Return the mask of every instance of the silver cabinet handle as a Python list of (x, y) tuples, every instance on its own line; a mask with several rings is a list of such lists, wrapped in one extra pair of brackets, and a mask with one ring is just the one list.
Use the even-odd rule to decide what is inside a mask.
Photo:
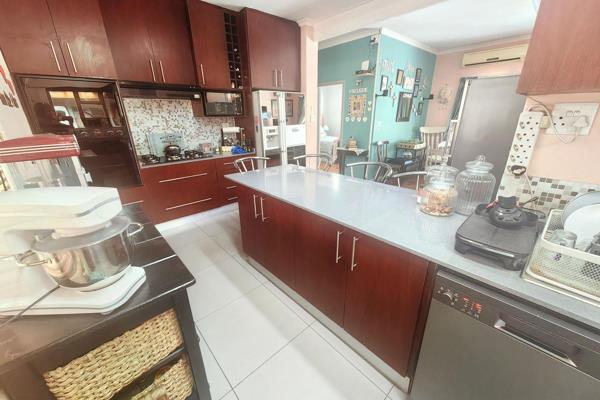
[(253, 198), (254, 214), (254, 218), (257, 219), (260, 214), (257, 211), (256, 199), (258, 196), (254, 194), (253, 193)]
[(53, 42), (54, 41), (49, 41), (50, 45), (54, 58), (57, 68), (59, 72), (62, 72), (61, 68), (57, 55)]
[(265, 217), (264, 212), (264, 204), (263, 206), (264, 198), (262, 197), (260, 197), (260, 202), (261, 218), (262, 222), (264, 222), (270, 217)]
[(236, 196), (228, 198), (227, 197), (227, 201), (230, 201), (238, 199), (238, 197)]
[(277, 74), (277, 70), (273, 70), (273, 75), (274, 79), (273, 81), (274, 83), (274, 87), (278, 87), (277, 81), (278, 79)]
[(339, 255), (340, 240), (340, 236), (344, 233), (341, 231), (337, 231), (336, 244), (336, 259), (335, 263), (337, 264), (342, 258), (343, 257)]
[(166, 83), (164, 72), (162, 60), (159, 60), (159, 65), (162, 78), (164, 84), (165, 83)]
[(503, 319), (498, 319), (494, 325), (494, 328), (511, 337), (517, 340), (538, 350), (545, 354), (561, 361), (575, 368), (578, 368), (577, 364), (569, 357), (565, 355), (559, 354), (544, 346), (541, 346), (533, 342), (529, 339), (515, 333), (507, 329), (506, 328), (506, 323)]
[(201, 74), (202, 84), (205, 85), (205, 77), (204, 72), (203, 65), (201, 62), (200, 66)]
[(75, 63), (73, 55), (71, 50), (70, 45), (68, 42), (65, 42), (67, 47), (74, 70), (75, 73), (78, 73), (78, 70)]
[(156, 82), (156, 77), (154, 69), (154, 67), (152, 59), (149, 59), (149, 62), (152, 74), (153, 81)]
[(233, 185), (231, 186), (227, 186), (226, 189), (232, 189), (237, 187), (237, 185)]
[(165, 208), (165, 211), (169, 211), (183, 207), (205, 202), (212, 200), (212, 196), (211, 198), (208, 198), (200, 200), (182, 204)]
[(232, 165), (235, 163), (233, 162), (226, 162), (222, 165)]
[(354, 271), (358, 264), (356, 263), (355, 262), (355, 256), (356, 244), (359, 239), (360, 238), (354, 237), (353, 238), (352, 250), (351, 263), (351, 271)]
[(283, 85), (283, 70), (279, 70), (280, 77), (279, 82), (279, 87), (282, 87)]
[(161, 180), (159, 180), (159, 183), (164, 183), (181, 180), (186, 179), (194, 178), (195, 177), (205, 176), (209, 173), (199, 173), (201, 174), (196, 174), (167, 179)]

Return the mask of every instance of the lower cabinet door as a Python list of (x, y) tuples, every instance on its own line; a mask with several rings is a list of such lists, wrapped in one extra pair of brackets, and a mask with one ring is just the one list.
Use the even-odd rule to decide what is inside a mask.
[(427, 261), (379, 241), (357, 233), (349, 233), (351, 243), (351, 266), (348, 273), (345, 311), (344, 318), (344, 329), (402, 375), (407, 376), (410, 353), (415, 339), (422, 295), (426, 279), (428, 266)]
[(238, 191), (239, 199), (238, 200), (243, 251), (249, 256), (264, 265), (264, 252), (261, 247), (264, 242), (263, 233), (262, 229), (264, 225), (261, 221), (257, 203), (258, 199), (257, 193), (245, 187), (240, 186)]
[(348, 229), (310, 213), (297, 209), (296, 216), (295, 260), (296, 282), (295, 290), (309, 302), (339, 325), (343, 325), (346, 282), (346, 272), (350, 258), (349, 248), (343, 244), (351, 233)]

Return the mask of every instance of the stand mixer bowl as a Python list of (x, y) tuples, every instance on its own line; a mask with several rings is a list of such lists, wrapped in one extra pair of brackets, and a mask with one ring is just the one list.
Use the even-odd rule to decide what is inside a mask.
[[(117, 280), (124, 274), (131, 264), (134, 252), (133, 236), (143, 229), (142, 224), (130, 221), (129, 217), (117, 216), (111, 220), (107, 226), (97, 231), (78, 236), (62, 237), (56, 238), (51, 235), (36, 240), (31, 249), (41, 258), (36, 262), (20, 261), (27, 266), (41, 265), (49, 276), (58, 284), (63, 287), (84, 291), (96, 290), (108, 286)], [(129, 231), (130, 226), (136, 226), (135, 230)]]

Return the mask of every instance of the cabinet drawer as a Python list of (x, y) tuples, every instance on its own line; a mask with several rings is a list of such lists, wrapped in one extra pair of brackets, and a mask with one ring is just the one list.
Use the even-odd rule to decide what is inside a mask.
[(238, 172), (234, 165), (234, 160), (245, 157), (253, 156), (253, 154), (244, 154), (242, 155), (229, 157), (217, 160), (215, 160), (216, 168), (218, 177), (222, 177), (226, 175)]
[(145, 185), (160, 184), (166, 183), (180, 181), (184, 181), (188, 179), (200, 177), (205, 177), (215, 182), (216, 175), (213, 160), (209, 160), (207, 161), (201, 161), (184, 163), (157, 167), (145, 168), (141, 169), (141, 173), (142, 179)]
[(219, 189), (219, 196), (221, 204), (225, 204), (234, 203), (238, 201), (239, 193), (239, 188), (237, 184), (225, 178), (223, 183), (219, 183), (218, 187)]

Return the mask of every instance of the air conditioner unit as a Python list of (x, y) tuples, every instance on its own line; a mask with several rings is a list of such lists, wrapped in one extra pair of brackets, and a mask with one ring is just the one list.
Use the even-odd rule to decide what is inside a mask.
[(466, 53), (463, 56), (463, 66), (467, 66), (480, 64), (491, 63), (520, 59), (524, 58), (529, 44), (523, 44), (521, 45), (513, 46), (481, 51)]

